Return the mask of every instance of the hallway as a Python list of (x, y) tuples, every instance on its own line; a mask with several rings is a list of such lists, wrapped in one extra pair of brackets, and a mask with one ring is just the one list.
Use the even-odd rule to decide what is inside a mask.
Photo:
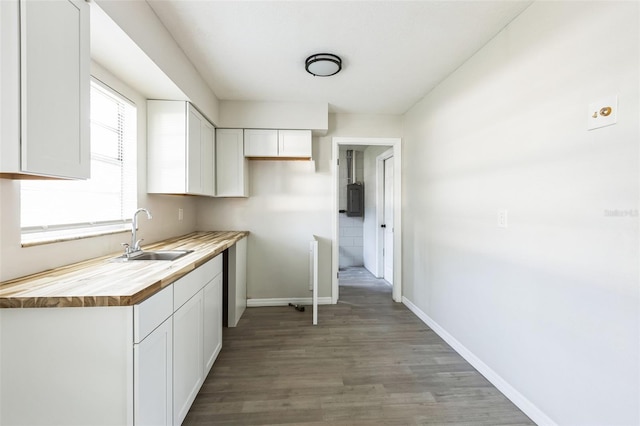
[(311, 310), (301, 313), (290, 307), (248, 308), (237, 328), (224, 329), (224, 341), (221, 353), (185, 420), (184, 425), (264, 425), (268, 424), (333, 425), (529, 425), (533, 423), (482, 376), (404, 306), (391, 300), (391, 287), (382, 280), (376, 279), (363, 268), (348, 268), (340, 273), (340, 302), (336, 305), (319, 306), (319, 326), (311, 326)]

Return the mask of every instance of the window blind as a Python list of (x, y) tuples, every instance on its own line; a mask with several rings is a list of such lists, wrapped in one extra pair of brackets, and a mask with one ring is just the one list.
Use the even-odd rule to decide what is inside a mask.
[(91, 81), (91, 178), (83, 181), (21, 181), (21, 222), (23, 242), (52, 238), (58, 239), (65, 236), (74, 237), (85, 234), (93, 234), (121, 227), (129, 220), (137, 204), (136, 157), (136, 107), (124, 97), (96, 80)]

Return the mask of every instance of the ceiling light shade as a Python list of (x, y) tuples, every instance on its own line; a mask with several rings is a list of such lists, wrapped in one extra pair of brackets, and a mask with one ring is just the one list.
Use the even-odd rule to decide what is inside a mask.
[(342, 68), (342, 59), (336, 55), (327, 53), (318, 53), (320, 54), (315, 54), (308, 57), (305, 62), (305, 68), (307, 72), (315, 76), (320, 76), (325, 77), (337, 74)]

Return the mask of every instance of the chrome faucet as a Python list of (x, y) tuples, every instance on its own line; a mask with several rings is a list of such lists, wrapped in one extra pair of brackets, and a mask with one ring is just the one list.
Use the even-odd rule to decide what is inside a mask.
[(125, 248), (125, 256), (128, 257), (137, 252), (141, 250), (140, 243), (144, 239), (137, 239), (137, 215), (142, 212), (146, 213), (148, 219), (152, 219), (152, 216), (148, 210), (144, 208), (138, 208), (133, 215), (132, 224), (132, 234), (131, 243), (121, 243)]

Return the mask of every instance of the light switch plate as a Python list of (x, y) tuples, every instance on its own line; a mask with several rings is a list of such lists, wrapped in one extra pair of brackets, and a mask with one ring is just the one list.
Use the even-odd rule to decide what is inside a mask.
[(616, 95), (599, 100), (599, 101), (590, 103), (588, 109), (588, 117), (587, 130), (592, 130), (611, 125), (616, 124), (617, 120), (618, 102), (618, 96)]
[(505, 210), (498, 210), (498, 227), (503, 228), (507, 228), (508, 226), (508, 210), (504, 209)]

